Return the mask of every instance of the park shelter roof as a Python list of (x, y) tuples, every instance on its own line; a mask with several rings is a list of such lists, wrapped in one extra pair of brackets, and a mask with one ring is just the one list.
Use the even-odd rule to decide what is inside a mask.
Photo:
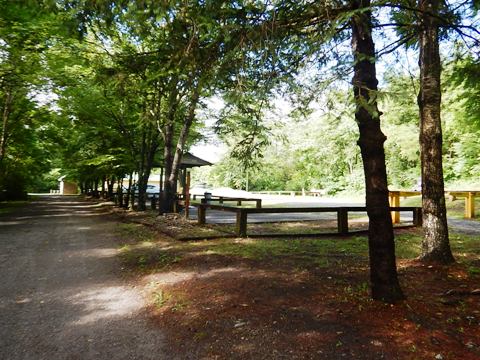
[[(196, 156), (188, 152), (184, 153), (180, 165), (180, 169), (192, 168), (194, 167), (209, 166), (213, 164)], [(154, 167), (158, 167), (163, 168), (163, 160), (160, 160), (160, 162), (155, 162)]]
[(180, 166), (182, 168), (188, 168), (213, 165), (211, 163), (196, 156), (188, 152), (182, 156), (182, 160)]

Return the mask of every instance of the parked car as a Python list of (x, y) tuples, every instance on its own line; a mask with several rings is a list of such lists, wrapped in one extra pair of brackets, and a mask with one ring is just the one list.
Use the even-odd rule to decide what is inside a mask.
[[(160, 192), (160, 188), (158, 185), (154, 185), (148, 184), (147, 187), (146, 192), (149, 197), (154, 195), (154, 194), (158, 195)], [(136, 195), (137, 193), (138, 195), (138, 185), (136, 184), (132, 186), (132, 187)], [(124, 186), (123, 187), (123, 192), (126, 192), (128, 189), (128, 187)]]

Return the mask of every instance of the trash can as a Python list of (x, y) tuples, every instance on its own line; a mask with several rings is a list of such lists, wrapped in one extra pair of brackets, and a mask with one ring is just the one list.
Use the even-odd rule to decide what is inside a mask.
[(205, 203), (210, 204), (211, 202), (212, 197), (212, 193), (208, 192), (205, 192), (204, 195)]

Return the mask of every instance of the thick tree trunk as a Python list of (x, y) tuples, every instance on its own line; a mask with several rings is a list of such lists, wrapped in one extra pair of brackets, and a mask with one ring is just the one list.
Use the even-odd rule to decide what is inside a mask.
[[(155, 154), (158, 148), (159, 143), (158, 143), (157, 139), (149, 139), (148, 144), (148, 148), (142, 161), (144, 162), (141, 174), (139, 171), (138, 190), (139, 188), (138, 211), (146, 211), (147, 190), (148, 180), (150, 176)], [(152, 132), (150, 135), (156, 137)]]
[[(169, 140), (170, 141), (165, 140), (165, 177), (164, 190), (162, 194), (162, 200), (160, 208), (160, 213), (162, 214), (172, 212), (175, 202), (175, 197), (177, 190), (178, 173), (180, 169), (180, 164), (182, 160), (183, 151), (188, 138), (193, 121), (195, 118), (195, 113), (200, 95), (200, 85), (197, 84), (191, 97), (187, 115), (183, 123), (182, 129), (178, 138), (177, 145), (173, 153), (173, 141)], [(173, 130), (171, 133), (173, 139)], [(168, 143), (170, 146), (166, 147)]]
[(0, 163), (2, 162), (5, 156), (6, 152), (6, 148), (8, 136), (8, 122), (10, 114), (12, 101), (13, 101), (13, 96), (11, 91), (7, 90), (5, 97), (4, 106), (2, 116), (2, 131), (0, 135)]
[(176, 183), (172, 183), (170, 176), (172, 172), (173, 156), (173, 138), (174, 134), (173, 123), (169, 123), (165, 128), (164, 149), (164, 179), (163, 190), (160, 195), (159, 212), (161, 214), (169, 213), (173, 211), (174, 199), (175, 194), (176, 190)]
[(146, 140), (146, 133), (144, 128), (142, 134), (142, 139), (140, 155), (138, 170), (138, 180), (137, 184), (138, 194), (138, 204), (137, 211), (146, 211), (146, 191), (148, 179), (144, 178), (145, 171), (145, 167), (146, 147), (147, 147)]
[(134, 202), (134, 197), (132, 200), (132, 193), (133, 177), (133, 173), (130, 173), (129, 175), (128, 188), (126, 194), (125, 200), (123, 204), (124, 209), (128, 209), (131, 202), (131, 208), (133, 208)]
[(419, 59), (420, 73), (420, 91), (418, 97), (418, 102), (420, 113), (420, 139), (422, 174), (422, 204), (424, 239), (423, 237), (421, 260), (432, 261), (447, 264), (455, 261), (450, 248), (446, 212), (442, 160), (442, 136), (440, 107), (441, 103), (441, 85), (440, 81), (441, 69), (438, 34), (438, 21), (436, 17), (428, 14), (438, 14), (440, 0), (419, 0), (419, 9), (423, 11), (421, 18), (419, 40), (420, 55)]
[(119, 207), (123, 207), (124, 200), (123, 197), (123, 175), (121, 179), (120, 178), (117, 184), (117, 188), (118, 204)]
[[(371, 25), (371, 11), (363, 11), (357, 13), (352, 19), (352, 49), (355, 63), (354, 68), (353, 86), (356, 105), (355, 117), (360, 131), (360, 137), (358, 143), (361, 149), (364, 169), (366, 188), (366, 204), (369, 221), (369, 249), (371, 289), (372, 298), (388, 302), (394, 302), (404, 298), (398, 281), (395, 254), (395, 247), (392, 222), (389, 209), (387, 177), (383, 144), (386, 139), (380, 128), (380, 114), (377, 106), (376, 95), (378, 82), (376, 76), (374, 43), (372, 38)], [(353, 4), (356, 9), (370, 6), (370, 0), (353, 0)]]
[(102, 180), (101, 189), (101, 197), (104, 198), (106, 197), (106, 189), (105, 184), (106, 180), (106, 176), (103, 176), (101, 182)]
[(97, 177), (94, 182), (94, 190), (93, 195), (95, 198), (99, 198), (99, 193), (98, 189), (99, 185), (99, 180)]
[(107, 190), (108, 192), (107, 196), (109, 200), (113, 199), (113, 189), (115, 182), (115, 176), (112, 176), (109, 180)]

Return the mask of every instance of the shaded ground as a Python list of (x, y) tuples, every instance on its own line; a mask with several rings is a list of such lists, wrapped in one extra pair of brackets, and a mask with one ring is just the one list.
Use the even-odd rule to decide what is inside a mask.
[(117, 257), (118, 245), (114, 236), (116, 223), (108, 219), (101, 206), (83, 201), (76, 197), (56, 197), (48, 196), (37, 200), (0, 217), (0, 359), (152, 359), (173, 358), (164, 354), (164, 335), (159, 329), (151, 324), (146, 316), (144, 299), (138, 289), (122, 280), (120, 270), (121, 265)]
[[(397, 305), (388, 305), (370, 300), (368, 290), (368, 251), (365, 237), (330, 239), (224, 239), (196, 242), (180, 242), (155, 232), (156, 226), (171, 228), (175, 226), (175, 218), (157, 220), (161, 223), (147, 227), (135, 224), (124, 224), (121, 231), (126, 242), (121, 253), (125, 268), (134, 276), (141, 274), (141, 283), (150, 295), (150, 312), (152, 319), (166, 330), (169, 350), (180, 358), (195, 359), (480, 359), (480, 237), (457, 234), (451, 236), (453, 249), (459, 263), (446, 267), (422, 265), (414, 260), (420, 249), (420, 235), (418, 230), (403, 230), (397, 232), (397, 249), (400, 281), (408, 299)], [(183, 228), (183, 221), (178, 221), (176, 226)]]

